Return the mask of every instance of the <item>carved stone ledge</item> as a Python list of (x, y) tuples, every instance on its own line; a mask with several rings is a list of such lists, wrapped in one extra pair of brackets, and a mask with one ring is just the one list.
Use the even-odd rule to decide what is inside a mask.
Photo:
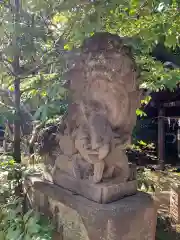
[(44, 179), (48, 181), (48, 182), (52, 182), (59, 186), (69, 190), (88, 199), (92, 200), (99, 203), (110, 203), (110, 202), (118, 200), (126, 196), (128, 196), (136, 194), (137, 190), (136, 171), (136, 166), (132, 164), (129, 164), (130, 168), (130, 174), (129, 181), (125, 182), (120, 182), (118, 178), (112, 179), (111, 180), (107, 179), (106, 181), (96, 184), (93, 183), (87, 180), (85, 180), (77, 179), (60, 170), (59, 168), (56, 168), (54, 172), (53, 173), (53, 177), (49, 172), (45, 171), (44, 174)]
[(92, 183), (87, 180), (84, 180), (76, 179), (62, 172), (58, 169), (56, 169), (54, 173), (53, 179), (55, 184), (60, 185), (60, 186), (73, 192), (86, 198), (94, 201), (99, 203), (103, 203), (103, 204), (112, 202), (120, 199), (126, 196), (128, 196), (136, 194), (137, 190), (137, 184), (136, 180), (126, 182), (122, 183), (118, 183), (118, 179), (113, 180), (96, 184)]

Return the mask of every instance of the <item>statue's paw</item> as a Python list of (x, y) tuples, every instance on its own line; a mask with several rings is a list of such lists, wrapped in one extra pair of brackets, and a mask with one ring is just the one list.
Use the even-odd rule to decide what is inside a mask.
[(77, 179), (81, 179), (81, 171), (79, 166), (74, 165), (73, 168), (73, 176)]
[(127, 182), (129, 178), (130, 174), (129, 170), (128, 172), (122, 170), (119, 176), (118, 175), (118, 180), (121, 182)]
[(111, 167), (109, 167), (103, 174), (103, 178), (112, 178), (113, 176), (114, 170), (115, 172), (115, 167), (113, 166)]
[(101, 182), (102, 178), (95, 176), (89, 176), (89, 181), (91, 181), (91, 182), (96, 184), (97, 183)]
[(110, 145), (108, 144), (104, 144), (103, 146), (99, 148), (99, 157), (98, 155), (99, 160), (103, 160), (108, 154), (110, 150)]
[(93, 182), (93, 176), (89, 176), (88, 179), (90, 182)]
[(73, 174), (76, 179), (81, 179), (81, 174), (79, 172), (75, 172), (74, 170)]

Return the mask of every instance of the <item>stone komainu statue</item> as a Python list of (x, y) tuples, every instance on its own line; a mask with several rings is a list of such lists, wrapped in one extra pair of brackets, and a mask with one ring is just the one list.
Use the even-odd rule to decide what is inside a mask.
[(74, 66), (69, 72), (68, 76), (69, 84), (69, 100), (68, 113), (54, 139), (56, 142), (56, 151), (54, 158), (49, 155), (45, 163), (52, 176), (56, 170), (62, 171), (76, 178), (83, 179), (88, 179), (95, 183), (105, 181), (105, 179), (118, 178), (120, 182), (124, 182), (128, 180), (129, 176), (129, 167), (127, 158), (125, 152), (127, 146), (130, 142), (132, 131), (136, 121), (136, 109), (139, 105), (140, 95), (138, 88), (138, 71), (132, 54), (130, 48), (124, 45), (123, 41), (119, 36), (106, 33), (96, 33), (95, 35), (85, 40), (81, 49), (81, 53)]

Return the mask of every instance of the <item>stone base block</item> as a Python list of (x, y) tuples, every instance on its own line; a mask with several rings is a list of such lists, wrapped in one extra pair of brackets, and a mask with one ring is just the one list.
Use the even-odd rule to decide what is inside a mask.
[(118, 177), (113, 179), (107, 179), (107, 181), (101, 182), (97, 184), (95, 184), (87, 180), (83, 179), (84, 180), (74, 178), (61, 170), (62, 169), (56, 168), (53, 174), (53, 176), (45, 170), (43, 175), (45, 180), (52, 182), (59, 186), (69, 190), (77, 194), (96, 202), (101, 203), (107, 203), (118, 200), (126, 196), (130, 196), (136, 194), (137, 190), (136, 171), (136, 166), (132, 164), (129, 164), (130, 170), (130, 176), (128, 181), (123, 183)]
[(130, 181), (124, 183), (120, 183), (119, 184), (118, 179), (100, 183), (96, 184), (92, 183), (88, 180), (84, 180), (76, 179), (59, 170), (60, 171), (54, 172), (53, 180), (55, 184), (59, 185), (77, 194), (82, 196), (99, 203), (107, 203), (118, 200), (124, 197), (125, 196), (136, 194), (137, 190), (137, 182), (136, 180)]
[(26, 181), (24, 186), (27, 191), (28, 188), (28, 198), (33, 207), (47, 216), (51, 216), (56, 224), (57, 231), (61, 234), (57, 240), (136, 240), (155, 240), (156, 218), (156, 212), (152, 198), (147, 194), (140, 192), (133, 196), (127, 197), (112, 203), (106, 204), (99, 204), (78, 195), (75, 195), (71, 192), (51, 183), (47, 183), (35, 177), (31, 177)]

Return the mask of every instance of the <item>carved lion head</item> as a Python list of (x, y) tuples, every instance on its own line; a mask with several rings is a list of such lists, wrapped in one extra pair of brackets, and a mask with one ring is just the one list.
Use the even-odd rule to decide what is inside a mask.
[(108, 33), (98, 33), (93, 36), (85, 40), (81, 49), (82, 52), (74, 67), (71, 71), (70, 78), (70, 87), (72, 100), (77, 104), (78, 108), (77, 116), (78, 118), (83, 115), (86, 119), (94, 111), (105, 116), (112, 126), (112, 128), (122, 128), (125, 132), (129, 131), (131, 132), (136, 120), (136, 116), (135, 112), (137, 107), (138, 107), (140, 94), (139, 94), (137, 78), (138, 78), (138, 71), (130, 48), (123, 43), (123, 39), (116, 35)]

